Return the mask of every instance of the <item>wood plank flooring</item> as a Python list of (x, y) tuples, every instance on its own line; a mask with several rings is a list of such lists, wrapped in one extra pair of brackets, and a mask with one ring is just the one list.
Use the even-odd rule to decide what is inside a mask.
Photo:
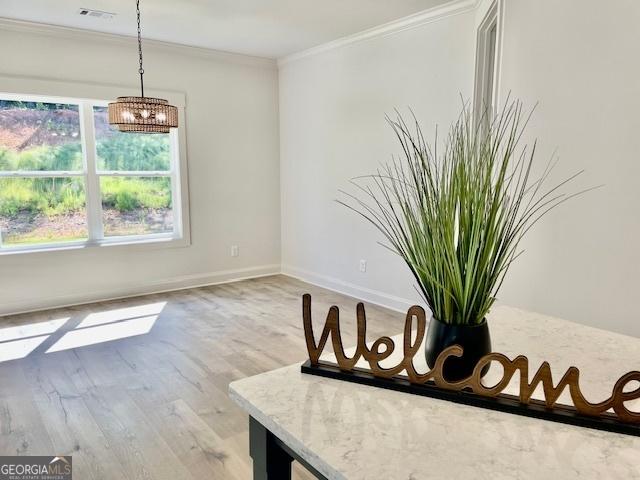
[[(248, 416), (227, 397), (229, 382), (304, 360), (306, 352), (301, 319), (301, 294), (312, 293), (314, 322), (324, 322), (330, 304), (340, 305), (347, 345), (355, 343), (355, 300), (281, 275), (253, 280), (0, 318), (0, 358), (16, 357), (0, 363), (0, 455), (73, 455), (74, 479), (212, 479), (251, 480), (251, 460), (248, 454)], [(367, 306), (368, 326), (372, 336), (402, 332), (404, 316), (375, 306)], [(52, 333), (41, 329), (44, 322), (65, 318), (63, 325)], [(311, 475), (296, 465), (293, 478), (312, 479)]]

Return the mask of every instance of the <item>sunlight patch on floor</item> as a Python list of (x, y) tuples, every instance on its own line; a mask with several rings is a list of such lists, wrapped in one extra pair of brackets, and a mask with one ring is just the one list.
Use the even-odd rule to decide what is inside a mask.
[(146, 317), (160, 314), (166, 305), (167, 302), (158, 302), (137, 306), (111, 310), (107, 311), (92, 313), (86, 316), (84, 320), (79, 324), (77, 328), (82, 328), (105, 324), (119, 321), (132, 319), (142, 317)]
[(0, 342), (2, 342), (53, 333), (54, 332), (68, 321), (69, 317), (42, 322), (4, 328), (0, 329)]
[(0, 328), (0, 362), (25, 358), (37, 349), (47, 339), (57, 340), (45, 353), (51, 353), (103, 343), (146, 334), (150, 331), (168, 302), (157, 302), (137, 306), (90, 313), (72, 330), (65, 332), (61, 329), (72, 317), (67, 317), (29, 324)]
[(149, 333), (159, 315), (154, 315), (134, 319), (71, 331), (66, 333), (61, 339), (48, 349), (46, 353), (50, 353), (102, 343), (145, 334)]
[(31, 338), (0, 343), (0, 362), (3, 362), (25, 358), (27, 356), (48, 338), (48, 334), (43, 336), (35, 337)]

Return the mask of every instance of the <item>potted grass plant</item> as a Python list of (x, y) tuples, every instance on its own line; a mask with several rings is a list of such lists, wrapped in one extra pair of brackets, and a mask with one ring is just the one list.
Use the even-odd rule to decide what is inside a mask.
[(415, 278), (418, 289), (432, 314), (427, 333), (425, 352), (428, 365), (433, 368), (437, 356), (447, 347), (458, 343), (465, 351), (460, 358), (451, 357), (445, 362), (443, 372), (447, 379), (456, 380), (469, 376), (480, 358), (491, 351), (489, 327), (486, 318), (510, 266), (520, 254), (519, 243), (532, 226), (553, 208), (586, 190), (571, 194), (562, 191), (581, 171), (549, 187), (548, 179), (556, 163), (551, 160), (534, 176), (535, 148), (520, 147), (519, 142), (530, 116), (523, 114), (522, 102), (509, 102), (493, 119), (482, 113), (479, 119), (465, 105), (459, 118), (452, 126), (442, 152), (427, 143), (414, 116), (412, 129), (398, 112), (395, 119), (386, 118), (402, 147), (402, 153), (378, 169), (375, 174), (352, 179), (356, 192), (341, 191), (347, 198), (338, 201), (359, 214), (376, 227), (388, 241), (386, 246), (402, 258)]

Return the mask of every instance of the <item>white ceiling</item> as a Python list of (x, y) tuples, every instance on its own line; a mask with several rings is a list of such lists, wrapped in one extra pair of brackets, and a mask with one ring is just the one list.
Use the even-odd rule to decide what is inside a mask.
[[(141, 0), (143, 37), (163, 41), (272, 58), (277, 58), (361, 31), (447, 2), (449, 0)], [(135, 12), (135, 0), (0, 0), (0, 17), (128, 35), (134, 35), (136, 31)], [(80, 7), (116, 13), (116, 17), (110, 20), (83, 17), (77, 13)]]

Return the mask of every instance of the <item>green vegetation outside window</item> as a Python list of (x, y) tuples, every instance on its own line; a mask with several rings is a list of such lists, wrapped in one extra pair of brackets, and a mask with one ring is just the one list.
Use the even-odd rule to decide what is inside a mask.
[(175, 238), (180, 235), (174, 223), (174, 204), (176, 200), (177, 142), (170, 134), (135, 134), (118, 132), (107, 123), (106, 102), (78, 100), (43, 99), (0, 94), (0, 251), (25, 250), (61, 245), (114, 243), (159, 238)]

